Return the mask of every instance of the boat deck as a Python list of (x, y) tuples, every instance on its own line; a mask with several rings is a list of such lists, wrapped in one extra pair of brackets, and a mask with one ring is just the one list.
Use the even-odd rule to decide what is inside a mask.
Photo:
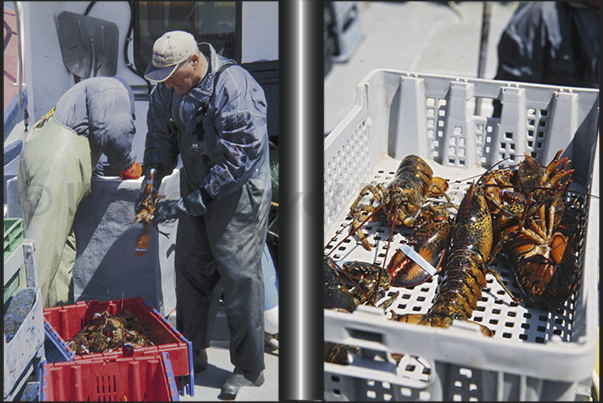
[[(208, 355), (208, 368), (204, 371), (195, 375), (194, 396), (186, 395), (180, 397), (180, 401), (218, 401), (221, 387), (231, 374), (234, 368), (230, 361), (229, 344), (229, 337), (225, 314), (219, 310), (214, 329), (210, 347), (207, 351)], [(279, 351), (267, 345), (265, 351), (264, 358), (266, 368), (264, 372), (265, 382), (259, 387), (242, 387), (235, 401), (278, 401), (279, 369)]]

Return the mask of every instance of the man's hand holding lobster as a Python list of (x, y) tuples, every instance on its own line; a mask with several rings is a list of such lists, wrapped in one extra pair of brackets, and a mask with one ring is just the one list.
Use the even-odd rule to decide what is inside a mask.
[[(148, 248), (151, 233), (150, 228), (150, 224), (154, 222), (156, 205), (164, 197), (157, 194), (164, 175), (158, 174), (159, 168), (153, 165), (148, 167), (140, 190), (135, 201), (135, 218), (134, 222), (142, 222), (144, 225), (142, 233), (139, 237), (135, 251), (137, 256), (142, 257)], [(169, 234), (158, 231), (164, 235), (169, 238)]]
[(186, 197), (175, 200), (167, 200), (159, 202), (157, 204), (154, 211), (153, 224), (157, 224), (167, 220), (181, 218), (187, 216), (201, 216), (205, 214), (207, 210), (204, 199), (208, 199), (209, 197), (202, 189), (198, 189)]
[[(188, 196), (173, 200), (162, 200), (163, 196), (157, 195), (163, 176), (157, 173), (161, 170), (156, 166), (149, 166), (145, 179), (135, 201), (135, 222), (141, 222), (145, 224), (143, 231), (140, 235), (136, 249), (136, 254), (141, 257), (146, 252), (150, 238), (150, 224), (157, 225), (165, 221), (180, 218), (187, 216), (202, 216), (207, 212), (206, 204), (211, 198), (203, 189), (199, 189), (193, 192)], [(169, 236), (160, 231), (164, 235)]]
[(146, 172), (142, 184), (141, 188), (135, 200), (135, 214), (138, 216), (144, 208), (148, 208), (150, 201), (156, 197), (164, 175), (159, 174), (161, 171), (157, 165), (150, 165), (145, 167)]

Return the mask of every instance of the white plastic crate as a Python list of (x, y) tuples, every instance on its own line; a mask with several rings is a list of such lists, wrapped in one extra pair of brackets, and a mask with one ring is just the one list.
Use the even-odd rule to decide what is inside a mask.
[[(491, 275), (472, 319), (496, 332), (492, 338), (481, 336), (470, 324), (458, 323), (449, 330), (388, 321), (382, 311), (375, 308), (361, 307), (353, 314), (325, 310), (325, 341), (361, 346), (361, 353), (351, 365), (325, 364), (325, 400), (574, 400), (577, 385), (589, 379), (594, 368), (598, 317), (598, 231), (594, 222), (598, 219), (598, 200), (579, 194), (590, 192), (593, 179), (598, 183), (598, 168), (594, 170), (598, 133), (598, 91), (594, 90), (450, 77), (383, 70), (374, 70), (357, 87), (356, 105), (325, 140), (325, 255), (337, 246), (331, 255), (336, 261), (359, 260), (383, 265), (389, 234), (383, 224), (370, 223), (363, 228), (377, 247), (368, 253), (353, 237), (340, 244), (349, 231), (349, 206), (365, 184), (391, 181), (401, 159), (410, 154), (418, 154), (432, 166), (434, 174), (451, 180), (450, 197), (459, 204), (471, 180), (502, 159), (509, 158), (501, 167), (519, 163), (525, 151), (546, 165), (561, 148), (575, 170), (569, 197), (582, 199), (581, 217), (586, 236), (579, 246), (579, 262), (583, 275), (579, 291), (563, 305), (549, 308), (525, 301), (515, 305)], [(425, 313), (431, 305), (439, 282), (437, 277), (410, 289), (392, 288), (388, 295), (401, 292), (392, 306), (394, 313)], [(495, 261), (496, 269), (512, 292), (522, 297), (509, 265), (502, 257)], [(394, 233), (387, 261), (399, 245), (407, 241), (410, 231), (401, 226)], [(485, 98), (502, 100), (503, 108), (500, 118), (491, 117), (492, 109)], [(393, 352), (406, 355), (397, 367), (388, 356)], [(480, 117), (475, 115), (476, 96), (483, 99)]]
[[(36, 298), (27, 316), (10, 342), (6, 342), (6, 335), (4, 335), (4, 395), (5, 399), (11, 400), (24, 384), (27, 378), (36, 367), (40, 360), (44, 355), (43, 345), (44, 341), (44, 328), (43, 305), (40, 290), (36, 286), (35, 262), (34, 258), (35, 252), (33, 240), (25, 239), (12, 253), (10, 257), (5, 261), (5, 273), (17, 273), (24, 265), (26, 281), (18, 290), (22, 290), (26, 287), (35, 289)], [(5, 283), (8, 278), (5, 274)]]

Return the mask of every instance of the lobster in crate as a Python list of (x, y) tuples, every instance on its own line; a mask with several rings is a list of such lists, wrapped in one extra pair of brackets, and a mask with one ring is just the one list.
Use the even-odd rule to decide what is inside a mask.
[[(395, 317), (394, 320), (436, 327), (448, 327), (456, 320), (468, 321), (481, 298), (482, 290), (486, 285), (486, 274), (492, 274), (503, 287), (510, 294), (499, 275), (496, 271), (486, 266), (493, 243), (493, 235), (492, 220), (484, 194), (484, 188), (478, 180), (478, 184), (472, 184), (467, 191), (460, 206), (455, 221), (454, 231), (451, 242), (450, 250), (442, 271), (442, 277), (434, 303), (426, 314), (408, 314)], [(485, 335), (491, 336), (492, 332), (485, 326), (478, 324)]]
[[(449, 184), (442, 178), (433, 176), (433, 170), (424, 160), (415, 155), (409, 155), (400, 162), (393, 180), (388, 184), (366, 185), (361, 191), (350, 207), (350, 213), (352, 220), (350, 235), (356, 234), (363, 247), (369, 251), (374, 247), (363, 232), (362, 227), (367, 221), (383, 221), (390, 227), (390, 241), (396, 226), (403, 225), (414, 230), (409, 242), (414, 248), (415, 252), (428, 262), (431, 266), (438, 266), (448, 245), (451, 229), (451, 222), (449, 208), (456, 208), (446, 193)], [(418, 265), (403, 252), (398, 249), (387, 268), (390, 275), (392, 285), (403, 287), (421, 283), (433, 276)], [(428, 202), (428, 198), (444, 196), (448, 202), (436, 205)], [(360, 203), (364, 196), (369, 192), (374, 196), (370, 203)]]
[[(348, 262), (343, 264), (343, 268), (339, 268), (337, 264), (330, 257), (326, 257), (324, 261), (324, 308), (347, 312), (353, 312), (358, 305), (365, 304), (372, 304), (373, 299), (385, 297), (385, 292), (390, 288), (390, 280), (389, 273), (377, 265), (361, 262)], [(350, 345), (324, 342), (324, 361), (346, 365), (350, 364), (360, 352), (359, 347)], [(379, 306), (386, 310), (389, 303), (393, 302), (395, 297), (391, 297)], [(348, 287), (342, 275), (354, 285)]]
[[(529, 156), (515, 170), (509, 169), (488, 170), (478, 182), (469, 187), (457, 214), (449, 253), (445, 262), (440, 285), (433, 305), (425, 315), (412, 314), (396, 316), (395, 320), (439, 327), (449, 327), (454, 320), (468, 321), (481, 298), (482, 287), (486, 286), (485, 274), (492, 274), (516, 304), (520, 300), (509, 291), (496, 271), (488, 266), (500, 251), (504, 250), (512, 263), (514, 272), (521, 291), (529, 300), (549, 305), (564, 302), (577, 288), (580, 278), (580, 270), (575, 257), (575, 247), (578, 237), (575, 233), (578, 227), (575, 215), (564, 215), (565, 205), (562, 197), (569, 185), (572, 171), (565, 169), (570, 162), (566, 158), (559, 160), (560, 151), (546, 168), (541, 166)], [(483, 334), (491, 336), (493, 332), (479, 323)]]
[[(367, 221), (384, 221), (391, 226), (392, 234), (396, 225), (403, 225), (414, 228), (410, 243), (421, 257), (430, 261), (432, 265), (438, 266), (448, 245), (452, 225), (448, 208), (454, 207), (445, 192), (449, 186), (443, 178), (433, 178), (433, 172), (430, 166), (418, 156), (410, 155), (401, 161), (392, 182), (386, 186), (382, 184), (365, 186), (351, 206), (352, 226), (349, 234), (341, 242), (356, 233), (364, 249), (369, 250), (373, 247), (360, 228)], [(396, 251), (387, 269), (375, 264), (357, 261), (343, 263), (341, 269), (327, 254), (324, 264), (324, 286), (325, 308), (352, 312), (357, 305), (365, 304), (375, 305), (378, 299), (382, 299), (391, 285), (403, 286), (413, 283), (420, 283), (427, 280), (432, 276), (401, 251)], [(348, 365), (359, 352), (358, 347), (333, 343), (325, 343), (325, 361)], [(449, 202), (438, 205), (427, 203), (428, 197), (444, 195)], [(385, 310), (398, 296), (394, 294), (379, 305)], [(374, 196), (374, 200), (367, 204), (359, 203), (368, 191)], [(376, 199), (377, 206), (372, 205)], [(336, 250), (337, 246), (330, 251)]]
[[(357, 306), (359, 301), (355, 299), (349, 291), (339, 273), (336, 263), (330, 258), (326, 258), (324, 262), (324, 308), (337, 310), (347, 312), (352, 312)], [(359, 348), (355, 346), (324, 342), (324, 361), (346, 365), (352, 362), (355, 355), (359, 354)]]
[[(448, 246), (452, 227), (449, 208), (456, 207), (445, 192), (449, 188), (447, 183), (443, 178), (434, 177), (431, 167), (422, 159), (415, 155), (409, 155), (401, 161), (391, 183), (365, 186), (351, 205), (352, 226), (349, 235), (340, 241), (325, 257), (325, 305), (326, 309), (341, 308), (343, 306), (331, 306), (333, 301), (340, 302), (346, 300), (346, 310), (351, 311), (358, 304), (374, 304), (390, 286), (409, 286), (419, 284), (431, 278), (434, 273), (427, 272), (417, 261), (416, 254), (430, 265), (438, 267)], [(341, 270), (329, 256), (343, 242), (355, 233), (364, 249), (369, 250), (374, 246), (369, 243), (361, 228), (364, 222), (382, 220), (391, 226), (391, 234), (397, 225), (403, 225), (414, 228), (408, 243), (413, 246), (414, 258), (399, 250), (395, 253), (386, 269), (379, 265), (357, 261), (344, 263)], [(435, 196), (444, 196), (449, 202), (440, 204), (428, 203), (427, 198)], [(373, 193), (374, 199), (369, 203), (360, 203), (367, 192)], [(344, 282), (338, 273), (345, 278)], [(345, 282), (352, 285), (346, 287)], [(374, 201), (379, 202), (375, 207)]]
[[(486, 285), (486, 275), (491, 273), (516, 304), (521, 300), (510, 292), (497, 272), (489, 266), (500, 252), (504, 252), (511, 262), (520, 289), (527, 299), (549, 305), (563, 302), (579, 287), (580, 271), (575, 254), (580, 235), (577, 213), (565, 214), (564, 195), (568, 188), (572, 171), (566, 169), (569, 163), (568, 158), (560, 159), (561, 149), (548, 166), (543, 167), (527, 154), (524, 161), (515, 167), (500, 169), (491, 168), (474, 184), (470, 185), (459, 208), (452, 228), (448, 210), (451, 202), (435, 206), (428, 204), (416, 210), (413, 203), (407, 204), (409, 197), (396, 199), (393, 185), (390, 194), (379, 185), (364, 188), (370, 190), (382, 189), (375, 198), (382, 203), (376, 207), (361, 207), (372, 212), (369, 217), (360, 216), (364, 221), (374, 218), (380, 209), (389, 207), (388, 222), (413, 224), (415, 231), (411, 238), (416, 254), (412, 257), (399, 250), (390, 261), (385, 272), (391, 276), (391, 286), (414, 287), (433, 276), (416, 262), (421, 258), (431, 260), (436, 267), (446, 254), (439, 285), (433, 305), (426, 314), (394, 315), (394, 320), (447, 328), (456, 320), (469, 321), (481, 298), (482, 290)], [(354, 218), (352, 233), (359, 230), (359, 201), (364, 190), (352, 206)], [(403, 171), (410, 178), (411, 169), (402, 168), (419, 157), (411, 156), (401, 163), (397, 175)], [(415, 174), (415, 178), (428, 189), (430, 176)], [(493, 331), (480, 324), (483, 334), (491, 336)], [(374, 288), (383, 287), (383, 281), (372, 281)], [(402, 209), (402, 215), (390, 213)]]
[(154, 345), (150, 340), (148, 335), (149, 331), (147, 322), (140, 325), (136, 324), (136, 319), (130, 311), (126, 310), (126, 314), (122, 316), (112, 315), (106, 311), (95, 313), (92, 317), (92, 322), (81, 329), (67, 344), (76, 354), (81, 355), (104, 352), (110, 352), (122, 347), (131, 351), (138, 347), (145, 347), (150, 345)]
[(547, 167), (542, 167), (527, 154), (516, 171), (496, 174), (497, 179), (490, 179), (510, 189), (505, 192), (499, 192), (491, 200), (495, 227), (500, 235), (492, 254), (493, 259), (502, 248), (512, 263), (514, 272), (520, 289), (527, 299), (548, 305), (564, 302), (577, 288), (581, 277), (581, 273), (575, 254), (580, 232), (576, 215), (572, 213), (565, 214), (566, 207), (563, 197), (571, 181), (572, 170), (565, 170), (570, 161), (566, 158), (560, 159), (561, 149)]
[[(433, 172), (430, 166), (422, 159), (415, 155), (409, 155), (402, 160), (398, 167), (393, 180), (387, 187), (380, 183), (375, 186), (370, 184), (364, 187), (350, 207), (352, 218), (351, 234), (356, 233), (365, 249), (370, 250), (374, 246), (369, 243), (365, 235), (360, 229), (362, 224), (367, 221), (383, 220), (385, 218), (393, 226), (403, 224), (409, 227), (413, 225), (418, 214), (428, 198), (432, 196), (444, 195), (449, 186), (443, 178), (433, 177)], [(360, 202), (367, 192), (371, 192), (379, 204), (375, 206), (371, 204), (361, 204)], [(386, 215), (381, 209), (389, 210)], [(370, 213), (370, 216), (362, 213)]]

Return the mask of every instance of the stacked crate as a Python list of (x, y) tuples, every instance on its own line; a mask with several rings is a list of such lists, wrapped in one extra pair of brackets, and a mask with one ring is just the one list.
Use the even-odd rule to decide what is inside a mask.
[(170, 358), (168, 353), (162, 353), (158, 356), (141, 357), (136, 359), (120, 358), (106, 359), (98, 361), (94, 360), (82, 360), (75, 363), (65, 362), (45, 365), (42, 374), (42, 387), (40, 393), (40, 401), (172, 401), (179, 400), (178, 393)]
[[(121, 399), (124, 395), (129, 400), (151, 400), (167, 394), (173, 379), (182, 393), (194, 394), (194, 371), (192, 365), (192, 344), (159, 313), (141, 297), (106, 301), (80, 301), (75, 304), (48, 308), (44, 309), (45, 330), (49, 346), (47, 354), (49, 363), (44, 366), (44, 382), (40, 399), (61, 399), (67, 396), (70, 400), (89, 399), (97, 400), (91, 395), (100, 383), (105, 384), (116, 393), (114, 397)], [(66, 342), (71, 339), (85, 326), (91, 323), (94, 315), (105, 311), (114, 316), (133, 315), (139, 325), (148, 325), (148, 336), (153, 345), (145, 347), (137, 347), (132, 350), (119, 348), (112, 352), (94, 353), (83, 355), (76, 355)], [(86, 388), (83, 392), (62, 390), (71, 378), (81, 379)], [(128, 376), (138, 387), (136, 392), (125, 383), (120, 380)], [(103, 378), (85, 379), (87, 374), (104, 374)], [(169, 370), (167, 364), (159, 362), (165, 354), (170, 361)], [(179, 397), (169, 392), (170, 400)]]
[(41, 295), (36, 283), (34, 256), (34, 243), (30, 240), (23, 239), (23, 229), (21, 219), (4, 219), (4, 302), (5, 306), (4, 319), (4, 400), (14, 400), (19, 397), (36, 369), (40, 366), (44, 358), (44, 331)]

